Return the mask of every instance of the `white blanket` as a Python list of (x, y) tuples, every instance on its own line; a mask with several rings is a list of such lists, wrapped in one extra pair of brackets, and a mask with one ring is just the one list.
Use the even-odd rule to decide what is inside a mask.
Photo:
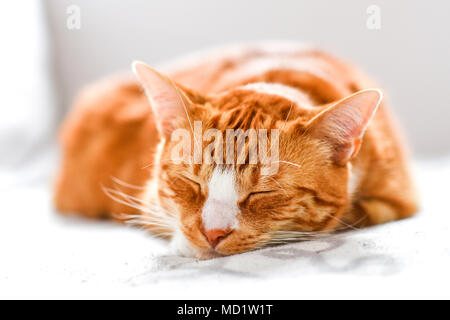
[(0, 190), (2, 214), (0, 225), (0, 297), (71, 298), (395, 298), (430, 298), (449, 297), (450, 243), (449, 229), (450, 217), (448, 193), (450, 177), (450, 160), (420, 163), (416, 170), (423, 197), (423, 208), (417, 217), (372, 228), (348, 232), (325, 239), (279, 246), (229, 257), (201, 261), (170, 255), (166, 243), (152, 238), (142, 231), (108, 222), (86, 221), (78, 218), (61, 216), (52, 211), (49, 188), (41, 186)]

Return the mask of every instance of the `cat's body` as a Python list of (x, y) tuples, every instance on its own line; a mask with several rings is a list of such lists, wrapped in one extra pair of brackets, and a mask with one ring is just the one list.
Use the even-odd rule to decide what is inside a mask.
[[(293, 45), (259, 45), (224, 49), (167, 68), (169, 77), (178, 84), (192, 121), (202, 119), (204, 128), (217, 127), (222, 131), (226, 129), (277, 128), (288, 132), (280, 137), (280, 157), (283, 163), (277, 173), (266, 180), (246, 167), (242, 170), (235, 166), (217, 170), (215, 166), (197, 165), (173, 165), (169, 158), (170, 143), (157, 147), (161, 136), (165, 136), (164, 126), (176, 124), (189, 130), (192, 124), (161, 113), (168, 107), (158, 109), (155, 115), (138, 81), (124, 77), (105, 80), (84, 90), (64, 125), (62, 134), (63, 160), (57, 183), (55, 200), (57, 209), (66, 212), (77, 212), (90, 217), (111, 217), (120, 213), (151, 216), (154, 209), (148, 209), (147, 205), (163, 209), (155, 211), (155, 219), (146, 218), (148, 228), (172, 239), (181, 253), (204, 257), (242, 252), (271, 243), (277, 231), (311, 232), (382, 223), (411, 216), (417, 209), (416, 197), (409, 173), (405, 148), (384, 100), (377, 111), (379, 92), (371, 91), (354, 96), (371, 107), (364, 121), (364, 114), (355, 117), (361, 122), (357, 137), (355, 123), (336, 120), (338, 113), (320, 113), (337, 102), (361, 90), (375, 86), (352, 67), (315, 49)], [(145, 70), (136, 69), (154, 109), (170, 99), (165, 96), (162, 102), (151, 92), (159, 80), (145, 74)], [(323, 123), (347, 127), (341, 139), (354, 135), (351, 141), (339, 142), (322, 129)], [(170, 212), (169, 217), (170, 223), (160, 222), (167, 215), (160, 212)], [(180, 175), (192, 181), (178, 183)], [(340, 109), (354, 108), (353, 103), (348, 103)], [(366, 130), (362, 123), (372, 120)], [(171, 81), (163, 90), (170, 92)], [(228, 191), (236, 195), (222, 197)], [(341, 113), (344, 118), (353, 110)], [(234, 212), (228, 218), (226, 210)], [(221, 191), (215, 196), (213, 188)], [(258, 191), (254, 193), (253, 186), (258, 186)], [(257, 219), (254, 212), (261, 212)]]

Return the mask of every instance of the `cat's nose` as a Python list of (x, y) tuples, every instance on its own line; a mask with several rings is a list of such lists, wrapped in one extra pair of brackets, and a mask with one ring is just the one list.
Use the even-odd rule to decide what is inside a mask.
[(221, 229), (213, 229), (208, 231), (204, 230), (203, 231), (203, 232), (210, 245), (214, 248), (215, 247), (232, 232), (228, 228), (227, 230)]

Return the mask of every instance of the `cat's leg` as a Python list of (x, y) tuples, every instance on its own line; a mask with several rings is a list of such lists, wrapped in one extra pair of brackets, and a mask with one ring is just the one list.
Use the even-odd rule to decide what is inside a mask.
[(370, 225), (374, 225), (396, 220), (410, 217), (418, 211), (418, 197), (408, 171), (404, 167), (400, 169), (399, 165), (391, 168), (385, 167), (380, 170), (374, 170), (369, 177), (356, 202), (356, 206), (361, 210), (366, 217), (366, 224)]
[(368, 225), (374, 225), (388, 222), (404, 218), (411, 216), (413, 212), (400, 209), (389, 201), (378, 199), (373, 198), (371, 199), (360, 200), (358, 203), (368, 218)]

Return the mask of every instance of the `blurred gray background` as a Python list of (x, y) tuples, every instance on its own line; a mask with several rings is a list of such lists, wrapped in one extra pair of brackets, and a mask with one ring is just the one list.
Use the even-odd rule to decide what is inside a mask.
[[(44, 4), (49, 27), (53, 66), (59, 98), (59, 110), (63, 113), (80, 87), (87, 83), (112, 72), (129, 68), (132, 61), (137, 59), (156, 64), (192, 51), (207, 47), (231, 42), (263, 40), (267, 39), (296, 40), (314, 44), (356, 64), (375, 78), (386, 91), (412, 143), (416, 156), (433, 156), (447, 154), (450, 150), (450, 127), (448, 120), (450, 113), (450, 40), (449, 1), (416, 1), (408, 0), (382, 1), (348, 0), (338, 1), (326, 0), (304, 1), (233, 0), (223, 1), (192, 0), (188, 1), (176, 0), (155, 1), (135, 0), (47, 0)], [(81, 29), (69, 30), (66, 26), (68, 5), (79, 5), (81, 12)], [(368, 17), (367, 8), (371, 5), (377, 5), (381, 10), (381, 30), (370, 30), (366, 24)]]

